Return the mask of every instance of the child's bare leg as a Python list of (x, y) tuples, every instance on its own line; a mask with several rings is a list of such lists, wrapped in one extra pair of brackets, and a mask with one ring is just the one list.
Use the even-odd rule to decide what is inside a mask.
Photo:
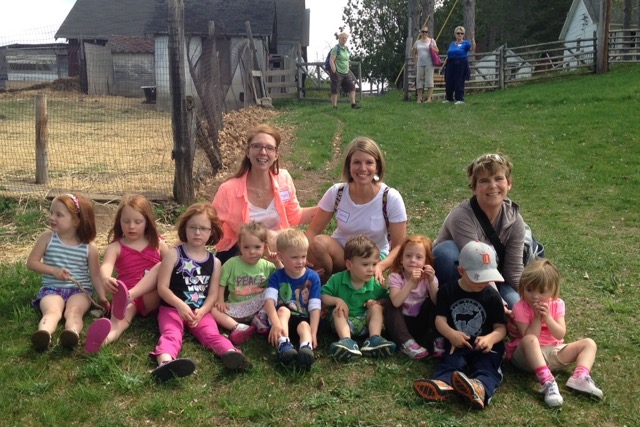
[(383, 307), (379, 304), (375, 304), (370, 307), (367, 311), (367, 323), (369, 331), (369, 336), (381, 335), (383, 324)]
[(158, 366), (159, 366), (166, 362), (173, 360), (173, 358), (171, 355), (164, 353), (157, 356), (156, 355), (156, 359)]
[(299, 337), (301, 345), (303, 343), (309, 342), (309, 344), (312, 340), (311, 329), (309, 324), (305, 321), (298, 323), (297, 329), (297, 333)]
[(229, 330), (233, 330), (239, 323), (234, 319), (230, 316), (225, 313), (220, 312), (215, 306), (211, 311), (211, 313), (215, 320), (218, 325), (225, 329)]
[(280, 323), (283, 330), (283, 336), (288, 337), (289, 337), (289, 321), (291, 313), (289, 309), (285, 307), (280, 307), (277, 312)]
[(532, 369), (536, 369), (542, 366), (546, 366), (546, 362), (542, 354), (538, 338), (534, 335), (526, 335), (518, 346), (522, 346), (526, 361), (528, 366)]
[(111, 343), (117, 340), (122, 334), (130, 325), (133, 319), (136, 315), (136, 308), (133, 304), (129, 304), (129, 305), (126, 309), (124, 319), (120, 320), (112, 316), (111, 319), (111, 329), (109, 333), (105, 339), (102, 345), (106, 345)]
[(559, 360), (564, 363), (571, 363), (575, 361), (578, 366), (582, 366), (590, 371), (595, 361), (597, 350), (597, 345), (591, 338), (586, 338), (575, 342), (573, 342), (564, 347), (558, 354)]
[(160, 297), (155, 289), (143, 295), (144, 313), (141, 313), (145, 316), (157, 310), (160, 304)]
[(351, 338), (351, 334), (349, 325), (347, 317), (341, 312), (337, 313), (335, 311), (333, 315), (334, 325), (337, 334), (340, 339), (345, 338)]
[(134, 287), (129, 290), (130, 299), (133, 300), (146, 294), (157, 289), (157, 284), (158, 272), (160, 264), (158, 263), (150, 270), (146, 273), (143, 277)]
[(51, 334), (53, 333), (62, 317), (65, 305), (63, 298), (58, 295), (47, 295), (40, 300), (40, 308), (43, 315), (38, 325), (38, 330), (44, 330)]
[(64, 314), (65, 320), (65, 329), (74, 331), (80, 333), (83, 328), (83, 315), (89, 310), (91, 303), (88, 297), (82, 293), (77, 293), (68, 298)]

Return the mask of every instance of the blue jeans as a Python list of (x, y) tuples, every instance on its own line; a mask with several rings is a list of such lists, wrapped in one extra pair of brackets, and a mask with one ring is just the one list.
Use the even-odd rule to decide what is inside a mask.
[[(460, 252), (455, 242), (451, 240), (447, 240), (439, 243), (433, 248), (435, 271), (436, 276), (440, 284), (445, 284), (457, 281), (460, 277), (457, 268), (457, 264)], [(511, 310), (520, 297), (518, 293), (512, 286), (505, 282), (503, 283), (496, 283), (501, 296)]]
[(440, 380), (450, 385), (452, 374), (456, 371), (461, 371), (470, 377), (481, 381), (485, 389), (485, 404), (488, 404), (503, 379), (502, 368), (502, 361), (505, 349), (503, 341), (494, 345), (491, 352), (486, 353), (466, 348), (457, 349), (450, 355), (451, 343), (446, 340), (445, 349), (445, 356), (441, 362), (437, 365), (433, 373), (433, 379)]

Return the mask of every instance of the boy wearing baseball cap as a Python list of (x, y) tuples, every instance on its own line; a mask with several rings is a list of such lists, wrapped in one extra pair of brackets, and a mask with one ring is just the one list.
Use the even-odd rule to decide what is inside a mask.
[(492, 247), (479, 241), (470, 241), (461, 251), (458, 263), (458, 268), (461, 278), (456, 282), (441, 286), (437, 297), (435, 325), (439, 332), (447, 339), (445, 356), (434, 371), (432, 379), (417, 379), (412, 386), (420, 396), (428, 401), (449, 401), (457, 396), (475, 408), (482, 409), (487, 405), (502, 380), (501, 366), (504, 352), (504, 339), (506, 335), (506, 320), (502, 300), (492, 283), (505, 281), (497, 269), (496, 254)]

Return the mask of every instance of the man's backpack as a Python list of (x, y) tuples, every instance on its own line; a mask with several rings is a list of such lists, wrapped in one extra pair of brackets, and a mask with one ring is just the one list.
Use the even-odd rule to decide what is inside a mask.
[[(330, 49), (326, 57), (326, 59), (323, 68), (329, 73), (331, 73), (331, 69), (330, 60), (332, 49), (334, 48)], [(336, 51), (336, 56), (340, 55), (340, 51), (342, 48), (339, 43), (336, 46), (337, 50)]]

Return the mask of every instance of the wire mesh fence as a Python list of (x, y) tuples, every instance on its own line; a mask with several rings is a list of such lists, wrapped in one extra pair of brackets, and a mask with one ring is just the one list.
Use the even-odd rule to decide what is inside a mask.
[[(130, 40), (112, 39), (106, 46), (90, 45), (103, 53), (91, 53), (86, 49), (76, 56), (72, 45), (65, 43), (50, 43), (57, 28), (46, 27), (13, 37), (0, 39), (0, 195), (44, 194), (70, 190), (106, 196), (131, 192), (142, 193), (154, 198), (164, 198), (171, 194), (174, 170), (171, 154), (173, 144), (170, 112), (158, 111), (149, 90), (149, 70), (153, 78), (153, 41), (137, 38), (137, 44), (132, 45)], [(44, 154), (47, 168), (45, 182), (37, 183), (36, 157)], [(89, 71), (81, 73), (85, 78), (68, 76), (76, 67)], [(37, 95), (44, 95), (40, 111), (36, 107)], [(103, 83), (103, 87), (91, 86), (91, 81)], [(103, 78), (96, 78), (97, 73), (105, 74)]]

